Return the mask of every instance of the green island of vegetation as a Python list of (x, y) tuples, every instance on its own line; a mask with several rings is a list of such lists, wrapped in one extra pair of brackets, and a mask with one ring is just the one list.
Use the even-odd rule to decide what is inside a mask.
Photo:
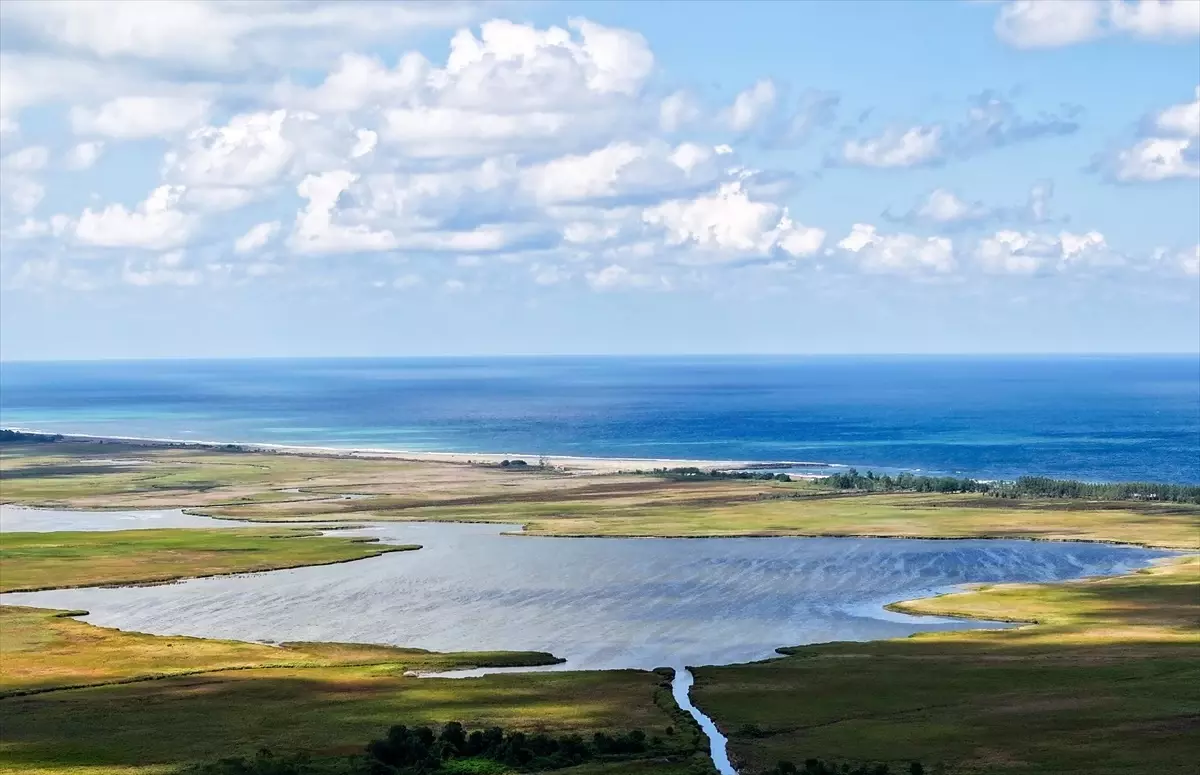
[[(56, 549), (43, 534), (0, 535), (0, 581), (5, 589), (74, 584), (134, 583), (236, 570), (348, 559), (395, 548), (318, 535), (294, 522), (353, 523), (368, 520), (464, 520), (522, 524), (531, 535), (604, 536), (839, 535), (1106, 541), (1200, 551), (1200, 510), (1186, 489), (1128, 489), (1029, 479), (989, 490), (859, 474), (838, 481), (752, 476), (580, 473), (540, 465), (508, 466), (276, 453), (231, 448), (14, 438), (0, 444), (0, 501), (75, 509), (172, 508), (248, 521), (248, 528), (75, 534)], [(919, 761), (924, 773), (1079, 773), (1115, 775), (1191, 772), (1189, 744), (1200, 718), (1200, 567), (1193, 553), (1125, 577), (1047, 585), (1000, 585), (894, 606), (897, 610), (1038, 623), (1012, 630), (945, 632), (900, 640), (791, 647), (767, 662), (697, 669), (693, 699), (729, 735), (731, 753), (745, 775), (907, 772)], [(617, 739), (641, 729), (648, 749), (616, 759), (592, 747), (583, 762), (514, 762), (502, 756), (452, 756), (447, 773), (559, 771), (572, 775), (712, 772), (699, 730), (675, 704), (662, 675), (643, 671), (496, 674), (468, 681), (412, 675), (469, 666), (546, 664), (549, 654), (448, 654), (348, 644), (261, 644), (141, 635), (91, 626), (58, 611), (0, 608), (0, 772), (53, 775), (84, 770), (93, 775), (159, 775), (209, 766), (348, 768), (393, 726), (444, 731), (449, 723), (542, 741)], [(222, 551), (240, 544), (255, 552)]]

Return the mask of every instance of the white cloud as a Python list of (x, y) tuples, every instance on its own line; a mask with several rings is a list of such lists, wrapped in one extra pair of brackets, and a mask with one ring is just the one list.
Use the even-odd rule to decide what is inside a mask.
[(686, 263), (751, 255), (767, 256), (778, 249), (794, 257), (806, 256), (815, 253), (823, 242), (826, 233), (819, 229), (805, 227), (792, 221), (786, 209), (769, 202), (752, 201), (738, 181), (723, 184), (715, 194), (688, 200), (671, 200), (644, 210), (642, 217), (645, 224), (662, 230), (667, 244), (700, 249), (697, 255), (685, 255), (682, 260)]
[(15, 212), (22, 215), (32, 212), (44, 198), (45, 192), (45, 187), (37, 181), (27, 177), (13, 175), (10, 180), (5, 180), (2, 186), (6, 199), (11, 205)]
[(922, 237), (908, 233), (880, 234), (872, 224), (854, 224), (850, 233), (838, 243), (838, 247), (855, 257), (864, 271), (875, 273), (949, 273), (955, 269), (956, 263), (952, 241), (944, 237)]
[(776, 87), (770, 79), (762, 79), (736, 96), (732, 104), (723, 114), (724, 121), (733, 131), (742, 132), (751, 129), (766, 117), (774, 108), (777, 96)]
[(204, 98), (181, 96), (122, 96), (106, 102), (96, 108), (76, 107), (69, 112), (72, 127), (76, 134), (97, 135), (120, 139), (134, 139), (172, 135), (204, 122), (211, 107), (210, 101)]
[(1198, 147), (1195, 140), (1180, 138), (1147, 138), (1126, 149), (1119, 151), (1116, 156), (1114, 173), (1116, 180), (1124, 182), (1155, 182), (1178, 178), (1189, 179), (1200, 178), (1200, 162), (1197, 158)]
[(289, 243), (296, 251), (306, 253), (366, 252), (393, 249), (397, 243), (395, 235), (388, 231), (374, 231), (364, 224), (347, 224), (335, 223), (334, 214), (339, 198), (359, 177), (343, 169), (316, 175), (309, 175), (298, 185), (297, 192), (309, 202), (298, 215)]
[(350, 153), (351, 158), (359, 158), (371, 153), (375, 149), (378, 140), (378, 136), (376, 132), (366, 129), (359, 129), (355, 131), (356, 141)]
[(36, 145), (27, 147), (9, 154), (0, 159), (0, 169), (13, 172), (31, 172), (40, 170), (46, 166), (49, 158), (49, 150), (44, 146)]
[(1186, 276), (1195, 277), (1200, 276), (1200, 242), (1192, 247), (1180, 250), (1172, 250), (1164, 248), (1160, 248), (1154, 252), (1154, 260), (1165, 265), (1172, 271), (1180, 272)]
[[(603, 136), (646, 107), (635, 99), (653, 67), (653, 57), (643, 37), (631, 31), (607, 28), (582, 20), (572, 20), (570, 30), (554, 27), (543, 30), (498, 19), (481, 25), (479, 37), (464, 29), (454, 36), (444, 68), (401, 63), (414, 77), (399, 79), (373, 87), (360, 86), (361, 93), (391, 93), (380, 138), (412, 156), (424, 158), (489, 155), (533, 151), (545, 153), (549, 145), (572, 146), (584, 139)], [(376, 72), (377, 80), (390, 71)]]
[(632, 272), (624, 266), (613, 264), (593, 272), (587, 272), (585, 276), (588, 283), (594, 290), (611, 290), (623, 287), (647, 287), (653, 282), (651, 278), (645, 275)]
[[(1166, 134), (1193, 138), (1200, 137), (1200, 85), (1195, 89), (1195, 101), (1171, 106), (1158, 113), (1155, 117), (1154, 124), (1157, 129)], [(1200, 10), (1200, 2), (1195, 5)]]
[(1200, 4), (1193, 0), (1119, 0), (1108, 5), (1112, 27), (1118, 31), (1123, 31), (1144, 39), (1160, 40), (1184, 39), (1200, 36)]
[(7, 0), (0, 4), (0, 21), (47, 44), (102, 58), (129, 58), (167, 62), (220, 70), (289, 63), (301, 49), (310, 60), (332, 51), (342, 51), (373, 40), (393, 40), (397, 35), (430, 27), (453, 26), (467, 21), (477, 11), (477, 4), (452, 0), (411, 3), (383, 3), (355, 0), (300, 2), (230, 2), (226, 0), (62, 0), (53, 3), (40, 0)]
[(164, 185), (157, 188), (131, 211), (120, 204), (112, 204), (99, 211), (85, 209), (75, 225), (74, 234), (76, 239), (84, 244), (102, 247), (120, 247), (165, 250), (183, 245), (190, 239), (196, 226), (196, 218), (178, 209), (178, 205), (183, 192), (183, 187)]
[(1200, 4), (1192, 0), (1017, 0), (1003, 4), (994, 23), (996, 33), (1001, 40), (1018, 48), (1050, 48), (1071, 45), (1115, 34), (1126, 33), (1141, 39), (1168, 41), (1185, 39), (1200, 36)]
[(92, 167), (103, 153), (104, 147), (104, 141), (91, 141), (76, 144), (66, 155), (64, 162), (67, 168), (73, 170), (83, 170)]
[(1101, 0), (1018, 0), (1005, 4), (1000, 10), (995, 23), (996, 34), (1005, 42), (1021, 48), (1057, 47), (1089, 40), (1101, 34), (1104, 8)]
[(522, 188), (543, 204), (580, 201), (627, 196), (657, 199), (684, 191), (689, 191), (714, 180), (719, 172), (712, 162), (716, 154), (712, 148), (692, 143), (683, 143), (673, 148), (664, 143), (655, 141), (642, 145), (621, 140), (583, 155), (568, 155), (526, 168), (521, 172)]
[(1077, 108), (1065, 106), (1056, 112), (1045, 112), (1033, 118), (1022, 116), (1010, 100), (994, 92), (987, 91), (971, 97), (965, 116), (961, 121), (911, 127), (905, 130), (890, 128), (875, 137), (846, 141), (842, 149), (842, 160), (851, 165), (878, 167), (909, 167), (929, 164), (949, 158), (966, 158), (986, 151), (1044, 138), (1069, 135), (1078, 130)]
[(243, 187), (255, 188), (273, 183), (279, 178), (295, 154), (295, 144), (284, 135), (284, 126), (290, 115), (284, 109), (270, 112), (258, 112), (234, 116), (224, 127), (209, 126), (193, 131), (189, 136), (183, 151), (168, 153), (165, 163), (168, 174), (188, 186)]
[(252, 252), (262, 248), (279, 232), (281, 225), (279, 221), (259, 223), (235, 241), (234, 248), (235, 252), (241, 254)]
[(1103, 235), (1094, 231), (1081, 234), (1062, 232), (1056, 235), (1002, 230), (979, 240), (975, 248), (975, 257), (984, 271), (989, 273), (1031, 275), (1046, 269), (1064, 270), (1076, 266), (1109, 264), (1119, 262), (1120, 258), (1111, 252)]
[(8, 154), (0, 159), (0, 200), (19, 215), (27, 215), (37, 208), (44, 198), (46, 189), (44, 185), (30, 175), (42, 170), (48, 162), (49, 152), (45, 146), (33, 145)]
[(886, 168), (907, 167), (930, 163), (940, 158), (942, 153), (940, 143), (943, 129), (939, 126), (923, 127), (917, 126), (904, 131), (888, 130), (876, 137), (862, 140), (847, 140), (842, 148), (844, 162), (855, 165)]
[[(22, 110), (34, 105), (63, 100), (71, 102), (102, 99), (129, 88), (144, 79), (135, 78), (121, 68), (51, 56), (3, 51), (0, 55), (0, 117), (9, 128), (16, 126), (17, 117)], [(3, 12), (11, 6), (3, 1), (0, 5), (0, 27), (3, 26)]]
[(551, 202), (581, 200), (615, 195), (618, 190), (618, 184), (622, 171), (646, 155), (646, 149), (627, 142), (619, 142), (585, 155), (577, 156), (565, 156), (528, 170), (525, 174), (525, 185), (540, 202)]
[(677, 91), (662, 100), (659, 107), (659, 125), (661, 130), (665, 132), (675, 132), (700, 118), (700, 109), (694, 99), (687, 91)]
[(917, 217), (934, 223), (947, 224), (974, 221), (986, 217), (989, 213), (988, 209), (978, 202), (967, 202), (959, 198), (954, 192), (944, 189), (935, 189), (929, 194), (924, 202), (916, 211)]
[(1129, 147), (1099, 155), (1093, 166), (1119, 182), (1156, 182), (1177, 179), (1200, 179), (1200, 87), (1196, 87), (1196, 101), (1169, 106), (1156, 114), (1147, 122), (1146, 135)]

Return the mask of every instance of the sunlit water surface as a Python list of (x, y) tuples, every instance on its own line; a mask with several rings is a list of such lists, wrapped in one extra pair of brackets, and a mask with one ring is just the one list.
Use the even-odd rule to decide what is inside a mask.
[[(387, 542), (420, 544), (425, 548), (344, 564), (195, 580), (162, 586), (60, 590), (0, 596), (2, 603), (91, 611), (86, 621), (140, 632), (269, 641), (342, 641), (391, 644), (440, 650), (546, 650), (569, 660), (563, 668), (596, 669), (733, 663), (769, 657), (778, 646), (830, 641), (901, 637), (915, 632), (979, 627), (979, 622), (891, 614), (881, 607), (891, 601), (920, 597), (964, 583), (1055, 580), (1128, 572), (1167, 552), (1098, 544), (981, 540), (908, 540), (828, 538), (610, 539), (521, 537), (516, 526), (473, 524), (390, 523), (338, 535), (369, 535)], [(135, 524), (126, 512), (89, 514), (64, 522), (77, 530), (81, 522)], [(5, 530), (11, 529), (13, 510), (5, 511)]]

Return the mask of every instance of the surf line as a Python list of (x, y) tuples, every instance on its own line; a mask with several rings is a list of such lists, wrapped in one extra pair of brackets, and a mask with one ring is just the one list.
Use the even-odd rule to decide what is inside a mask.
[(738, 775), (737, 771), (730, 762), (727, 749), (727, 738), (722, 734), (713, 721), (693, 704), (690, 698), (690, 691), (696, 679), (688, 667), (676, 667), (672, 685), (672, 694), (678, 705), (688, 712), (699, 725), (709, 740), (711, 760), (720, 775)]

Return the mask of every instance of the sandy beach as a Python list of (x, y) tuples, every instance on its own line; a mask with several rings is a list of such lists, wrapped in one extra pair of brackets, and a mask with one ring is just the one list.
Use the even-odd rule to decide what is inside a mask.
[(824, 467), (830, 464), (805, 461), (765, 461), (652, 458), (617, 458), (552, 455), (512, 452), (467, 453), (463, 452), (413, 451), (378, 448), (347, 448), (275, 444), (256, 442), (231, 442), (123, 436), (60, 433), (38, 429), (14, 427), (13, 431), (50, 435), (59, 435), (66, 441), (120, 443), (150, 448), (161, 447), (186, 447), (204, 449), (226, 449), (232, 446), (248, 451), (325, 457), (402, 460), (467, 465), (496, 465), (505, 460), (523, 460), (533, 467), (544, 461), (546, 466), (568, 474), (613, 474), (662, 468), (695, 467), (705, 469), (729, 470), (751, 468)]

